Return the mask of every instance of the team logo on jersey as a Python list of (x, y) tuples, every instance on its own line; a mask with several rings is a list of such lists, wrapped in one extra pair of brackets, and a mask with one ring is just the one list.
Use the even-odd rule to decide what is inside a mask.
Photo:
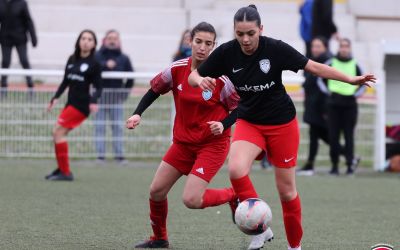
[(82, 63), (84, 64), (81, 64), (80, 69), (81, 72), (85, 72), (89, 67), (90, 66), (86, 63)]
[(260, 68), (266, 75), (269, 72), (271, 65), (269, 60), (268, 59), (264, 59), (259, 61)]
[(393, 246), (386, 244), (377, 244), (379, 245), (372, 246), (371, 249), (372, 250), (393, 250)]
[(209, 90), (205, 90), (202, 92), (202, 96), (205, 101), (207, 101), (211, 99), (212, 95), (212, 91)]
[(182, 91), (182, 84), (179, 84), (177, 87), (178, 90)]

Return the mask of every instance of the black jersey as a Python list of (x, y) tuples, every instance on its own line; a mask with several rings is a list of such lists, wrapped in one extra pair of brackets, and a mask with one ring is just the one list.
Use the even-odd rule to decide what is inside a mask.
[[(69, 87), (68, 98), (66, 105), (71, 105), (78, 109), (84, 114), (88, 116), (90, 112), (89, 107), (89, 103), (96, 103), (101, 94), (102, 89), (101, 72), (101, 66), (92, 55), (86, 58), (82, 58), (74, 59), (71, 57), (69, 58), (66, 66), (63, 80), (56, 93), (53, 98), (59, 98), (68, 86)], [(95, 90), (91, 96), (90, 92), (90, 86), (92, 83), (95, 89)]]
[(236, 39), (223, 44), (217, 48), (197, 70), (201, 76), (207, 76), (215, 78), (224, 75), (228, 76), (234, 85), (241, 99), (238, 108), (238, 118), (257, 124), (274, 125), (283, 124), (289, 122), (295, 117), (296, 111), (293, 103), (287, 93), (282, 83), (282, 71), (285, 70), (297, 71), (304, 68), (309, 60), (289, 45), (281, 41), (261, 36), (259, 42), (259, 46), (255, 52), (251, 55), (247, 55), (242, 52), (240, 45)]

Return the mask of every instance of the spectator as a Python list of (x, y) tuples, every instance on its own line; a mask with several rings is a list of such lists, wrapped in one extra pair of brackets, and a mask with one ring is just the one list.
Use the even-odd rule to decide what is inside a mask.
[[(323, 92), (329, 95), (327, 102), (328, 116), (328, 123), (330, 147), (330, 154), (332, 166), (330, 174), (335, 175), (339, 175), (338, 162), (339, 164), (340, 142), (340, 133), (343, 132), (345, 140), (345, 146), (344, 148), (348, 175), (353, 174), (355, 169), (359, 164), (360, 158), (354, 158), (354, 130), (357, 122), (358, 108), (356, 98), (362, 95), (366, 90), (365, 86), (359, 86), (347, 85), (342, 82), (334, 80), (326, 80), (322, 81), (321, 78), (318, 84)], [(352, 56), (351, 41), (346, 38), (339, 40), (339, 50), (337, 55), (331, 60), (326, 63), (339, 71), (352, 76), (362, 76), (362, 71)]]
[(393, 125), (389, 126), (386, 126), (386, 135), (387, 139), (386, 148), (386, 158), (387, 160), (385, 164), (385, 171), (392, 172), (400, 172), (400, 125)]
[[(113, 141), (113, 148), (115, 159), (120, 163), (124, 164), (126, 161), (124, 157), (123, 136), (123, 128), (124, 124), (123, 113), (123, 104), (129, 96), (130, 91), (134, 84), (133, 79), (128, 79), (125, 81), (122, 79), (103, 79), (103, 86), (104, 90), (99, 102), (99, 110), (95, 117), (95, 144), (99, 162), (105, 162), (106, 143), (105, 139), (107, 119), (111, 120), (111, 125)], [(105, 35), (102, 46), (96, 54), (96, 56), (102, 67), (102, 71), (121, 71), (132, 72), (133, 68), (130, 60), (128, 56), (122, 53), (121, 48), (121, 44), (119, 32), (115, 30), (110, 30)]]
[(337, 39), (339, 39), (337, 28), (333, 21), (333, 0), (314, 0), (312, 12), (312, 38), (320, 36), (324, 37), (329, 43), (330, 38), (333, 36)]
[[(329, 145), (329, 135), (326, 123), (326, 96), (319, 88), (317, 84), (317, 76), (305, 71), (305, 82), (303, 83), (304, 93), (304, 114), (303, 119), (305, 123), (309, 124), (309, 152), (308, 159), (305, 165), (298, 173), (300, 175), (314, 175), (314, 162), (318, 149), (318, 140), (322, 139)], [(311, 59), (317, 62), (322, 63), (326, 62), (331, 56), (328, 47), (327, 40), (323, 37), (317, 37), (312, 40), (311, 47)]]
[[(44, 178), (47, 180), (60, 181), (73, 181), (74, 177), (70, 169), (67, 136), (69, 132), (78, 127), (89, 115), (89, 114), (98, 110), (97, 101), (100, 96), (102, 91), (101, 74), (101, 68), (94, 56), (97, 43), (96, 34), (90, 30), (84, 30), (80, 33), (75, 45), (75, 51), (68, 59), (65, 69), (64, 78), (57, 90), (55, 94), (50, 101), (47, 110), (50, 111), (58, 101), (59, 98), (66, 89), (69, 88), (67, 102), (58, 119), (53, 129), (53, 138), (55, 149), (55, 154), (57, 161), (58, 167)], [(96, 90), (93, 94), (90, 93), (91, 84)]]
[(311, 58), (311, 50), (312, 30), (312, 19), (313, 11), (312, 13), (314, 0), (303, 0), (300, 6), (300, 13), (301, 17), (300, 24), (300, 32), (301, 36), (305, 43), (306, 47), (306, 57)]
[(184, 31), (181, 37), (181, 38), (177, 52), (175, 53), (173, 57), (173, 61), (175, 61), (189, 57), (192, 55), (191, 42), (191, 34), (189, 29), (188, 29)]
[[(27, 33), (29, 33), (33, 47), (37, 47), (37, 38), (33, 22), (30, 15), (27, 2), (24, 0), (0, 0), (0, 22), (1, 26), (0, 31), (0, 39), (2, 54), (2, 68), (10, 68), (12, 47), (15, 47), (17, 51), (21, 65), (25, 69), (30, 69), (30, 66), (27, 53), (27, 42), (28, 40)], [(31, 77), (27, 75), (26, 79), (29, 92), (32, 93), (33, 87), (33, 82)], [(7, 87), (7, 76), (3, 75), (1, 78), (1, 86), (5, 91)]]

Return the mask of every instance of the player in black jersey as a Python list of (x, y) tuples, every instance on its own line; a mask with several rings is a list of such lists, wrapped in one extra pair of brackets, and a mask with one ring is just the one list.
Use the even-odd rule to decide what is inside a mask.
[[(231, 182), (238, 196), (241, 201), (258, 196), (248, 175), (254, 160), (261, 154), (266, 151), (270, 161), (275, 167), (276, 184), (280, 196), (283, 213), (283, 217), (288, 243), (288, 249), (301, 249), (302, 228), (301, 221), (301, 206), (295, 183), (295, 170), (299, 141), (299, 130), (296, 117), (296, 110), (282, 83), (282, 71), (289, 70), (296, 72), (301, 69), (324, 78), (334, 79), (356, 85), (368, 84), (370, 82), (375, 82), (375, 78), (372, 74), (355, 77), (349, 77), (326, 65), (321, 64), (308, 59), (286, 43), (261, 35), (263, 30), (259, 13), (254, 5), (239, 9), (234, 16), (234, 31), (236, 39), (223, 44), (216, 49), (202, 65), (189, 76), (189, 83), (193, 86), (198, 86), (205, 90), (214, 90), (216, 83), (215, 78), (225, 74), (231, 79), (241, 99), (238, 108), (238, 118), (235, 129), (228, 164)], [(272, 232), (269, 228), (263, 234), (255, 236), (250, 244), (249, 249), (257, 249), (263, 246), (265, 241), (272, 237)]]
[[(58, 168), (44, 178), (48, 180), (56, 180), (73, 181), (73, 176), (69, 169), (68, 146), (66, 138), (67, 134), (73, 129), (77, 127), (88, 117), (91, 112), (96, 112), (98, 108), (96, 103), (101, 94), (102, 87), (101, 80), (101, 67), (94, 57), (97, 41), (94, 31), (88, 30), (83, 30), (76, 41), (74, 54), (69, 57), (65, 70), (64, 77), (62, 82), (48, 106), (49, 112), (57, 102), (58, 99), (68, 86), (69, 90), (68, 99), (65, 107), (62, 111), (53, 130), (53, 136), (55, 147), (55, 152), (58, 165)], [(95, 89), (94, 94), (90, 94), (90, 86), (92, 83)]]

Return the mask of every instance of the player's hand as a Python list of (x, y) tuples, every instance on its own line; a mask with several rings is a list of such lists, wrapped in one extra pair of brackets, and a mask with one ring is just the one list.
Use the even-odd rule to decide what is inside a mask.
[(95, 113), (98, 112), (98, 108), (99, 110), (98, 105), (99, 104), (93, 103), (92, 102), (89, 106), (89, 109), (91, 113)]
[(215, 88), (216, 84), (216, 80), (214, 78), (208, 77), (204, 77), (200, 83), (199, 82), (199, 86), (202, 90), (206, 90), (213, 91)]
[(55, 105), (57, 104), (58, 100), (59, 99), (52, 99), (49, 103), (47, 107), (47, 112), (50, 112), (54, 106)]
[(350, 82), (349, 83), (353, 85), (365, 85), (369, 87), (371, 87), (370, 84), (376, 82), (376, 77), (372, 74), (367, 74), (365, 75), (352, 77)]
[(212, 134), (214, 135), (218, 135), (222, 134), (222, 133), (224, 130), (223, 124), (220, 122), (214, 121), (210, 121), (206, 123), (209, 124), (209, 128), (210, 128)]
[(141, 116), (137, 114), (136, 114), (132, 116), (126, 121), (126, 128), (131, 129), (133, 129), (140, 124), (141, 118)]

